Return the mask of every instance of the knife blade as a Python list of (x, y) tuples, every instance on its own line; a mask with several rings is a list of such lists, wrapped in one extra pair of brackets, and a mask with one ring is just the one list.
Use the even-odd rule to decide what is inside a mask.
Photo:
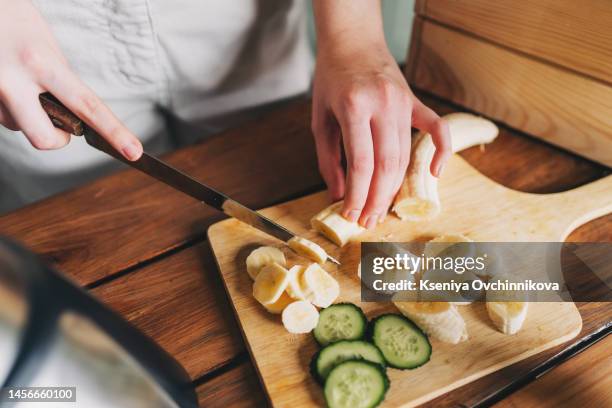
[[(41, 104), (55, 126), (77, 136), (84, 136), (86, 141), (89, 145), (142, 172), (216, 209), (284, 242), (286, 242), (297, 235), (266, 217), (222, 193), (198, 181), (163, 161), (145, 152), (142, 154), (141, 158), (135, 161), (130, 161), (126, 159), (95, 131), (77, 117), (49, 92), (40, 95)], [(339, 264), (337, 260), (329, 256), (330, 261)]]

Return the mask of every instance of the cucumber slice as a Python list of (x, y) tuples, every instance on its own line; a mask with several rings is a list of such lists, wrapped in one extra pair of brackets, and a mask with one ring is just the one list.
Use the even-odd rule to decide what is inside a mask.
[(323, 383), (333, 368), (340, 363), (349, 360), (356, 359), (360, 359), (369, 361), (383, 365), (385, 364), (385, 360), (380, 350), (374, 345), (368, 342), (359, 340), (344, 340), (336, 342), (325, 347), (315, 354), (311, 362), (311, 372), (316, 379), (321, 383)]
[(384, 399), (386, 393), (389, 387), (389, 380), (385, 372), (384, 367), (378, 364), (361, 360), (350, 360), (342, 363), (333, 368), (325, 382), (324, 393), (328, 408), (369, 408), (378, 406)]
[(424, 364), (429, 361), (432, 351), (430, 343), (427, 336), (410, 319), (398, 314), (384, 314), (374, 319), (371, 323), (370, 335), (373, 343), (379, 348), (383, 355), (387, 364), (393, 368), (404, 369), (414, 369)]
[(314, 337), (321, 347), (340, 340), (355, 340), (362, 339), (365, 334), (367, 326), (367, 320), (365, 315), (359, 307), (351, 303), (338, 303), (321, 310), (318, 323), (314, 331)]

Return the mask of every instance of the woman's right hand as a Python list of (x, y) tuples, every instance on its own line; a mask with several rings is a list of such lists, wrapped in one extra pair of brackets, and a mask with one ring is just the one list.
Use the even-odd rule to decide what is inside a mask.
[(49, 91), (60, 100), (63, 104), (103, 137), (129, 160), (136, 160), (141, 156), (143, 149), (140, 142), (115, 116), (111, 111), (71, 70), (48, 26), (38, 11), (29, 0), (0, 0), (0, 81), (0, 124), (12, 130), (20, 130), (35, 148), (44, 150), (61, 148), (70, 141), (70, 135), (54, 127), (39, 102), (39, 94)]

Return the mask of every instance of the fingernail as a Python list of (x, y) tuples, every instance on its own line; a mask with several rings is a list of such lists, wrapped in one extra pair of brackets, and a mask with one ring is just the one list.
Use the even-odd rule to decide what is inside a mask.
[(366, 222), (366, 227), (367, 229), (371, 229), (375, 227), (377, 224), (378, 219), (378, 215), (376, 214), (374, 214), (369, 216)]
[(346, 214), (345, 218), (351, 222), (357, 222), (358, 218), (359, 218), (360, 212), (359, 210), (351, 210)]
[(133, 161), (138, 159), (140, 156), (142, 152), (142, 150), (141, 146), (133, 142), (130, 142), (129, 144), (125, 146), (122, 150), (122, 152), (128, 159)]

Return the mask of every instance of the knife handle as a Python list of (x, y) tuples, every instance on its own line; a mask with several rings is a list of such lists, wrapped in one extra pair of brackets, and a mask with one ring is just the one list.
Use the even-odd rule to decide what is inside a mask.
[(44, 110), (47, 114), (55, 127), (65, 131), (70, 134), (78, 136), (82, 136), (84, 133), (84, 125), (82, 121), (67, 108), (54, 96), (50, 93), (47, 92), (39, 95), (40, 102)]

